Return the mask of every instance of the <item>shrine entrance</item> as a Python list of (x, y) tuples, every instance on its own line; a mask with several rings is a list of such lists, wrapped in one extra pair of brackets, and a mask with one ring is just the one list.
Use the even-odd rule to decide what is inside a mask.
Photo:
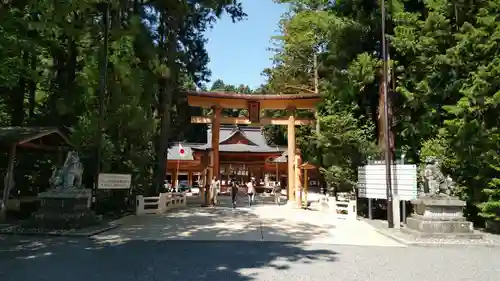
[[(206, 186), (214, 176), (223, 182), (223, 174), (227, 174), (226, 169), (233, 169), (228, 165), (236, 163), (234, 159), (230, 159), (232, 152), (243, 152), (252, 153), (252, 159), (258, 159), (258, 155), (265, 158), (282, 156), (279, 149), (260, 148), (264, 145), (252, 143), (260, 149), (254, 149), (250, 151), (244, 147), (252, 144), (238, 142), (234, 144), (234, 137), (232, 142), (224, 143), (230, 139), (225, 136), (221, 140), (221, 125), (245, 125), (249, 126), (280, 125), (287, 126), (287, 136), (288, 141), (286, 150), (287, 174), (287, 199), (294, 202), (302, 185), (300, 164), (301, 166), (300, 152), (296, 149), (295, 126), (312, 124), (316, 121), (311, 118), (297, 118), (297, 110), (313, 110), (320, 101), (320, 96), (316, 94), (276, 95), (252, 95), (232, 93), (202, 92), (186, 92), (189, 106), (212, 109), (212, 116), (195, 116), (191, 117), (191, 123), (211, 124), (208, 142), (204, 148), (209, 152), (207, 169), (202, 177)], [(246, 109), (248, 113), (247, 117), (232, 117), (222, 116), (221, 111), (225, 109)], [(266, 118), (261, 116), (264, 110), (287, 110), (288, 116), (284, 118)], [(248, 176), (249, 167), (256, 164), (264, 169), (265, 163), (249, 163), (250, 159), (244, 159), (237, 164), (248, 168), (243, 173)], [(235, 151), (220, 150), (221, 146), (230, 147)], [(203, 188), (202, 195), (207, 201), (210, 195), (205, 196)], [(247, 142), (252, 142), (251, 138), (246, 138)], [(241, 134), (246, 137), (244, 129)]]

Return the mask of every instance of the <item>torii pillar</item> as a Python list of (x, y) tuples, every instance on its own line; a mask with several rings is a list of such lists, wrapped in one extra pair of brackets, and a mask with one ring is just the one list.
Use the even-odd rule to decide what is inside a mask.
[[(211, 183), (214, 176), (216, 179), (220, 180), (220, 160), (219, 162), (220, 157), (219, 148), (220, 134), (221, 114), (222, 108), (219, 106), (212, 106), (213, 112), (211, 123), (212, 123), (211, 134), (211, 144), (212, 148), (210, 160), (211, 166), (212, 166), (208, 174), (209, 177), (207, 182), (209, 187)], [(210, 187), (207, 191), (207, 196), (205, 196), (205, 205), (209, 205), (214, 195), (210, 193)]]
[(193, 172), (189, 171), (188, 174), (188, 186), (192, 187), (193, 185)]
[(288, 114), (287, 135), (288, 163), (288, 173), (287, 177), (288, 181), (288, 187), (287, 198), (290, 202), (295, 200), (295, 164), (295, 144), (296, 146), (295, 137), (295, 108), (290, 107), (287, 108)]
[(213, 107), (214, 112), (212, 122), (212, 141), (211, 139), (212, 145), (213, 167), (213, 173), (212, 177), (216, 176), (215, 177), (219, 180), (220, 180), (220, 167), (219, 146), (220, 136), (221, 114), (221, 107), (217, 106)]

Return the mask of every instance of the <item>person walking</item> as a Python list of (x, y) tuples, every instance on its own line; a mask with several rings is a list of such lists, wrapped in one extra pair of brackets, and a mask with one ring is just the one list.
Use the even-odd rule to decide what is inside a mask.
[(231, 194), (232, 204), (233, 208), (236, 208), (236, 199), (238, 191), (238, 186), (236, 181), (234, 180), (232, 180), (231, 183)]
[(274, 194), (274, 198), (275, 204), (279, 206), (280, 205), (281, 193), (281, 185), (279, 181), (277, 181), (273, 189)]
[(210, 188), (210, 192), (212, 196), (212, 206), (215, 206), (217, 203), (218, 205), (218, 194), (220, 190), (220, 181), (214, 176), (211, 183)]
[(255, 193), (255, 188), (254, 184), (252, 180), (249, 180), (247, 184), (247, 191), (249, 206), (253, 205)]

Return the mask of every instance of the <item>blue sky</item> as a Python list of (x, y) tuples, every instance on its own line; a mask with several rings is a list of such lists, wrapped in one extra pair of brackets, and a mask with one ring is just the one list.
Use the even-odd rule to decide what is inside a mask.
[(248, 15), (247, 19), (233, 24), (230, 18), (225, 16), (215, 24), (214, 28), (206, 34), (208, 40), (207, 49), (210, 59), (209, 67), (212, 72), (210, 86), (216, 79), (221, 79), (227, 84), (239, 85), (244, 84), (254, 89), (258, 87), (265, 82), (265, 78), (261, 74), (263, 69), (272, 65), (271, 58), (272, 53), (266, 49), (271, 47), (271, 36), (277, 34), (278, 24), (282, 13), (287, 12), (287, 6), (282, 4), (276, 4), (271, 0), (242, 0), (244, 10)]

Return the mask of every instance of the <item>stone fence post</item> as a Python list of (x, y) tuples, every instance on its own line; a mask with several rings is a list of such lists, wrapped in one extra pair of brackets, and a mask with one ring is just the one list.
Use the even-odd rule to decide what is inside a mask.
[(143, 215), (144, 213), (144, 197), (141, 195), (137, 195), (136, 198), (136, 215)]
[(166, 212), (167, 211), (166, 207), (166, 203), (168, 199), (168, 193), (161, 193), (159, 194), (158, 205), (158, 210), (157, 214), (162, 214)]
[(329, 213), (330, 213), (334, 215), (334, 217), (337, 217), (337, 205), (336, 198), (334, 197), (328, 197), (326, 198), (327, 200), (328, 209)]
[(357, 218), (357, 200), (350, 200), (348, 204), (348, 219), (356, 220)]

